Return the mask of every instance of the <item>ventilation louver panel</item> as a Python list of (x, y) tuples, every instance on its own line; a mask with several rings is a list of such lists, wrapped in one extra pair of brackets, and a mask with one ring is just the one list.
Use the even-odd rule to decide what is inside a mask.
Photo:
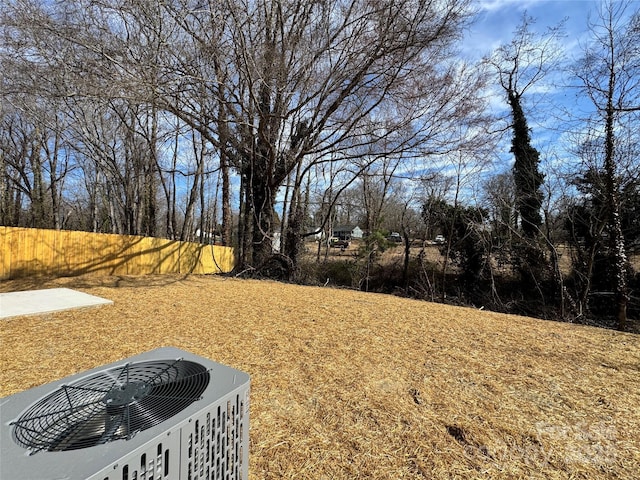
[(30, 480), (55, 478), (101, 480), (240, 480), (248, 477), (249, 377), (245, 373), (173, 348), (163, 348), (0, 400), (2, 454), (0, 466), (0, 480)]

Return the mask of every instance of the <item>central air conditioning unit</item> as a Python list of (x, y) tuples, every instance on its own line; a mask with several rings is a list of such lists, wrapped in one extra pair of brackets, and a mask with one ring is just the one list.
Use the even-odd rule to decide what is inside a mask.
[(246, 480), (248, 476), (249, 432), (249, 377), (246, 373), (171, 347), (158, 349), (20, 393), (0, 399), (0, 480)]

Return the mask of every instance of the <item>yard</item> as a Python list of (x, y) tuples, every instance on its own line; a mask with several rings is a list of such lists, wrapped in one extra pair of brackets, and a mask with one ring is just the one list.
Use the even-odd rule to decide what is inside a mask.
[(250, 479), (392, 479), (637, 478), (640, 461), (640, 336), (631, 334), (352, 291), (219, 277), (168, 276), (86, 277), (52, 280), (29, 279), (0, 282), (0, 292), (52, 287), (73, 288), (115, 301), (112, 306), (3, 320), (0, 327), (0, 397), (161, 346), (175, 346), (246, 371), (252, 377)]

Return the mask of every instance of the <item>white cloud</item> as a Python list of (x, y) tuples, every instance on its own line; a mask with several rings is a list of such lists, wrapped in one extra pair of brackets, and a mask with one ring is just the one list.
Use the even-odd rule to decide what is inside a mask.
[(492, 13), (498, 11), (505, 9), (513, 10), (514, 7), (520, 11), (525, 10), (531, 6), (541, 3), (546, 0), (481, 0), (477, 3), (480, 10)]

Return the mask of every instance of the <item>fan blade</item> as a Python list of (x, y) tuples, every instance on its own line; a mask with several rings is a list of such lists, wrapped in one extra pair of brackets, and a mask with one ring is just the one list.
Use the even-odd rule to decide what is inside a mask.
[(195, 401), (199, 400), (210, 382), (210, 373), (205, 367), (197, 363), (183, 360), (163, 360), (129, 364), (87, 377), (71, 385), (66, 385), (32, 405), (19, 419), (11, 423), (14, 427), (14, 437), (17, 442), (33, 450), (65, 451), (88, 447), (124, 438), (129, 439), (138, 432), (155, 426), (182, 411)]

